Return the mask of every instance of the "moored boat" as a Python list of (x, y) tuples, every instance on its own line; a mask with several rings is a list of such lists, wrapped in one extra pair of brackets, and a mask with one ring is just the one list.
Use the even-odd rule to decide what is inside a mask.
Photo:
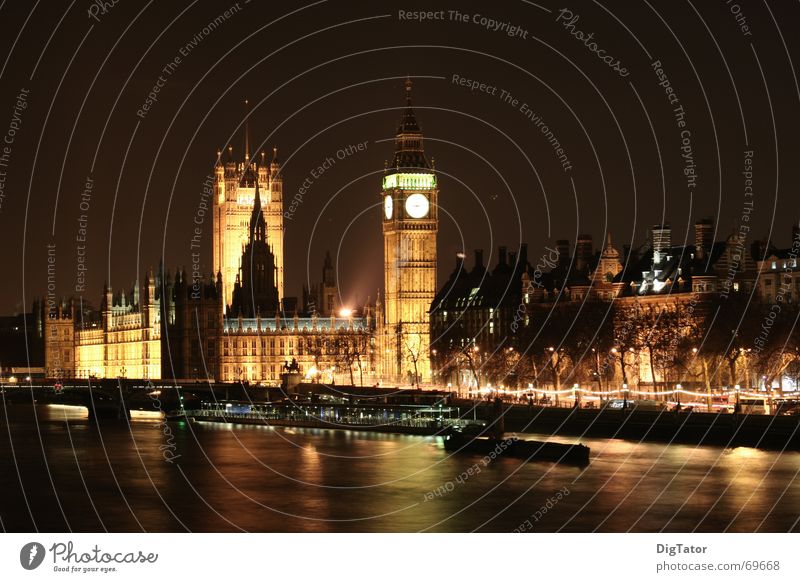
[(537, 460), (585, 466), (589, 464), (590, 447), (580, 444), (570, 444), (522, 439), (515, 436), (504, 438), (499, 438), (491, 436), (475, 436), (463, 433), (457, 430), (450, 430), (444, 434), (444, 449), (451, 452), (468, 453), (497, 456), (505, 456), (530, 460)]

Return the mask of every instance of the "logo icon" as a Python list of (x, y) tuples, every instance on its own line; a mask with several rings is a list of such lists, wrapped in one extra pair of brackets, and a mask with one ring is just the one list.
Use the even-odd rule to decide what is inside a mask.
[(39, 567), (44, 560), (46, 552), (44, 547), (42, 544), (35, 542), (30, 542), (23, 546), (20, 552), (20, 562), (23, 568), (27, 570), (33, 570)]

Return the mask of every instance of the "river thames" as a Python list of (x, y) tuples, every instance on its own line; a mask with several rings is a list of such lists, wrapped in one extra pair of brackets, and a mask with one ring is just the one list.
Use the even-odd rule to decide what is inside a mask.
[[(584, 468), (500, 458), (447, 454), (440, 438), (336, 430), (302, 429), (178, 422), (163, 423), (157, 416), (134, 413), (132, 420), (89, 424), (85, 409), (59, 406), (28, 406), (8, 405), (0, 416), (0, 519), (4, 531), (293, 532), (510, 532), (514, 531), (633, 532), (782, 532), (799, 530), (800, 504), (800, 453), (589, 439), (580, 440), (591, 447), (591, 464)], [(557, 442), (577, 440), (558, 436)]]

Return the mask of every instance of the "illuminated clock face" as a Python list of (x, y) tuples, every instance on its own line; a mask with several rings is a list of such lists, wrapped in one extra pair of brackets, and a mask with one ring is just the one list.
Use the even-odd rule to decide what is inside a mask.
[(391, 219), (393, 211), (393, 198), (388, 194), (385, 198), (384, 207), (385, 215), (387, 219)]
[(413, 218), (422, 218), (428, 215), (429, 209), (429, 201), (425, 195), (418, 193), (416, 193), (411, 195), (406, 199), (405, 208), (407, 214)]

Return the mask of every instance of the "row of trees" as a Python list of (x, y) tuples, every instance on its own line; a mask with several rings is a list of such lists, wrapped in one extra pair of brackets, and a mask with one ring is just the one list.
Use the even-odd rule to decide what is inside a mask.
[[(564, 389), (576, 383), (584, 387), (594, 386), (599, 392), (619, 388), (624, 384), (661, 390), (673, 387), (678, 383), (713, 390), (726, 385), (753, 389), (761, 385), (769, 386), (787, 376), (797, 379), (800, 375), (800, 330), (797, 325), (799, 312), (797, 304), (781, 303), (749, 303), (746, 296), (733, 294), (726, 298), (701, 298), (700, 294), (681, 300), (624, 299), (613, 302), (590, 301), (537, 306), (527, 312), (529, 322), (493, 345), (463, 337), (442, 350), (439, 372), (442, 381), (479, 385)], [(439, 345), (447, 345), (446, 337)]]

